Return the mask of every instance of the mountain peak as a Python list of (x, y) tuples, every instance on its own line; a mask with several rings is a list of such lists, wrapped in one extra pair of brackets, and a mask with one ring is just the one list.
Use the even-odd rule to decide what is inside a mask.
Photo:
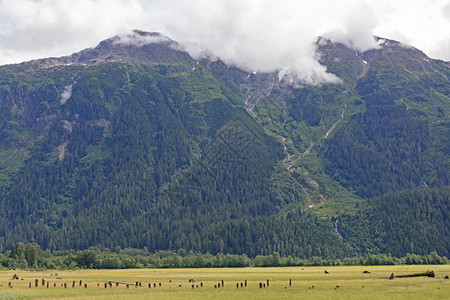
[(102, 41), (95, 47), (82, 50), (71, 55), (58, 58), (50, 58), (38, 60), (40, 66), (45, 67), (52, 67), (60, 65), (96, 65), (104, 63), (117, 62), (121, 62), (131, 64), (153, 65), (163, 63), (171, 64), (186, 60), (191, 61), (191, 57), (179, 43), (160, 33), (156, 32), (148, 32), (134, 29), (131, 33), (118, 35)]
[(377, 47), (369, 50), (361, 51), (355, 49), (344, 43), (334, 41), (326, 37), (318, 37), (316, 41), (316, 46), (319, 62), (327, 67), (328, 71), (343, 79), (345, 78), (351, 81), (363, 78), (373, 66), (383, 61), (394, 67), (404, 71), (417, 77), (424, 72), (438, 72), (433, 66), (433, 60), (420, 50), (401, 42), (381, 37), (374, 36)]
[(96, 48), (101, 48), (113, 46), (132, 47), (142, 47), (146, 45), (155, 44), (164, 46), (169, 47), (175, 50), (184, 51), (183, 47), (179, 44), (168, 37), (160, 33), (156, 32), (148, 32), (135, 29), (130, 34), (126, 34), (118, 35), (106, 40), (100, 42)]
[(184, 50), (182, 46), (168, 37), (158, 32), (147, 32), (138, 30), (134, 30), (129, 34), (118, 35), (109, 39), (102, 41), (95, 48), (83, 50), (70, 56), (80, 63), (89, 64), (95, 64), (107, 62), (124, 62), (134, 64), (146, 64), (173, 63), (187, 59), (191, 59), (188, 53)]

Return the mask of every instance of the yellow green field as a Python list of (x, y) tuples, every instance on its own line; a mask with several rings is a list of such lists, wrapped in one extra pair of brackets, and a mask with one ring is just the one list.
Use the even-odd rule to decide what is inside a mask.
[[(142, 269), (120, 270), (28, 271), (22, 270), (0, 271), (0, 299), (31, 299), (35, 298), (48, 299), (150, 299), (227, 299), (231, 298), (248, 299), (372, 299), (450, 299), (450, 280), (444, 279), (445, 275), (450, 275), (450, 265), (435, 265), (431, 266), (358, 266), (320, 267), (209, 269)], [(432, 270), (437, 274), (435, 278), (422, 277), (386, 279), (391, 273), (398, 275), (422, 272)], [(130, 283), (141, 282), (141, 287), (119, 285), (105, 288), (104, 283), (110, 280)], [(270, 284), (264, 288), (259, 288), (259, 283), (267, 283), (268, 278)], [(18, 274), (19, 280), (12, 280), (14, 274)], [(35, 288), (35, 279), (39, 279), (39, 286)], [(214, 288), (223, 280), (224, 286)], [(247, 287), (240, 286), (247, 279)], [(195, 283), (188, 283), (189, 279), (195, 279)], [(325, 274), (324, 270), (328, 270), (329, 274)], [(367, 270), (371, 274), (363, 274)], [(42, 287), (42, 279), (46, 281)], [(289, 279), (293, 281), (289, 287)], [(147, 286), (151, 282), (151, 289)], [(76, 281), (75, 287), (71, 286)], [(239, 289), (235, 286), (239, 283)], [(66, 282), (67, 288), (63, 287)]]

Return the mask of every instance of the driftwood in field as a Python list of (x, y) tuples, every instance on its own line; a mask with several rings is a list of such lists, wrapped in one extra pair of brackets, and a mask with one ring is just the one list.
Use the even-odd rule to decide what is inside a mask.
[(393, 272), (389, 278), (389, 279), (400, 278), (417, 277), (435, 277), (435, 275), (434, 271), (431, 271), (427, 270), (426, 272), (410, 274), (400, 275), (399, 275), (394, 276)]
[(435, 275), (434, 271), (431, 271), (427, 270), (426, 272), (410, 274), (403, 275), (399, 275), (395, 276), (395, 278), (399, 278), (414, 277), (419, 277), (423, 276), (430, 277), (435, 277)]
[(115, 283), (117, 287), (118, 284), (123, 284), (128, 286), (130, 285), (134, 285), (136, 284), (132, 283), (121, 282), (109, 280), (108, 283), (109, 284)]

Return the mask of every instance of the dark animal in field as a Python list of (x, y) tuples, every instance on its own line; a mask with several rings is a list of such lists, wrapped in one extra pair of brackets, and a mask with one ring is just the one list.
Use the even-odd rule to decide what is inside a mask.
[(392, 272), (388, 279), (391, 280), (395, 279), (394, 278), (394, 274)]
[(188, 283), (189, 281), (189, 283), (196, 282), (196, 280), (194, 279), (189, 279)]
[(370, 274), (372, 273), (366, 270), (362, 272), (364, 273), (362, 274)]
[(325, 275), (326, 274), (331, 274), (326, 270), (324, 270)]

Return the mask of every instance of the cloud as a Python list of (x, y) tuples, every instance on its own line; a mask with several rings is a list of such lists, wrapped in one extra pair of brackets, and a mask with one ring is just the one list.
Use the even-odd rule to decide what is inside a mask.
[(195, 57), (208, 50), (228, 63), (242, 67), (250, 71), (272, 71), (284, 69), (294, 70), (291, 75), (306, 83), (338, 82), (338, 79), (317, 62), (314, 46), (315, 37), (325, 34), (329, 37), (361, 51), (376, 47), (372, 34), (395, 39), (414, 46), (434, 57), (450, 60), (450, 20), (447, 0), (410, 1), (372, 0), (301, 0), (259, 0), (48, 0), (0, 0), (0, 64), (16, 62), (42, 57), (67, 55), (95, 45), (102, 40), (121, 33), (123, 41), (144, 44), (144, 40), (132, 40), (124, 34), (136, 29), (161, 32), (181, 44)]
[[(264, 72), (275, 71), (288, 68), (293, 72), (292, 76), (308, 84), (317, 84), (325, 82), (339, 82), (339, 78), (326, 72), (326, 68), (318, 63), (315, 54), (314, 41), (316, 37), (334, 28), (336, 24), (342, 23), (343, 16), (350, 10), (346, 6), (329, 1), (322, 1), (321, 6), (315, 1), (308, 0), (300, 2), (291, 0), (278, 1), (270, 0), (257, 2), (248, 0), (230, 1), (222, 1), (192, 0), (179, 6), (174, 5), (175, 1), (165, 1), (166, 5), (172, 5), (177, 8), (171, 11), (176, 22), (159, 23), (164, 32), (170, 33), (172, 37), (186, 47), (192, 56), (200, 56), (203, 49), (207, 49), (228, 63), (244, 68), (248, 71), (260, 71)], [(353, 40), (357, 41), (359, 37), (355, 35)], [(346, 0), (350, 4), (358, 2)]]
[(131, 33), (129, 34), (122, 34), (117, 36), (117, 40), (113, 43), (118, 44), (120, 44), (133, 45), (138, 47), (143, 46), (148, 44), (161, 43), (171, 43), (171, 40), (167, 37), (163, 35), (157, 34), (143, 34), (145, 33), (139, 34), (135, 34)]
[(100, 40), (129, 30), (128, 23), (132, 24), (135, 18), (140, 18), (143, 13), (142, 5), (136, 0), (125, 1), (115, 0), (39, 0), (0, 0), (0, 63), (18, 62), (42, 57), (66, 55), (96, 45)]
[(329, 32), (323, 35), (323, 36), (336, 43), (338, 42), (347, 46), (360, 52), (364, 52), (371, 49), (376, 49), (380, 47), (375, 40), (373, 35), (374, 30), (377, 25), (378, 21), (370, 7), (367, 3), (362, 3), (357, 5), (349, 11), (343, 22), (343, 28), (339, 30)]
[(446, 18), (449, 22), (450, 20), (450, 3), (449, 3), (442, 8), (442, 13), (445, 19)]
[(400, 41), (405, 44), (409, 44), (423, 51), (431, 57), (450, 61), (450, 46), (449, 42), (450, 36), (450, 24), (449, 5), (448, 0), (432, 0), (424, 1), (417, 0), (413, 1), (392, 1), (373, 6), (373, 11), (381, 20), (375, 29), (375, 33), (380, 36)]
[(164, 44), (170, 47), (175, 50), (184, 51), (186, 50), (175, 41), (172, 40), (166, 36), (162, 34), (153, 32), (145, 32), (137, 30), (133, 30), (133, 32), (126, 34), (118, 34), (115, 38), (114, 44), (132, 45), (137, 47), (141, 47), (145, 45), (152, 44)]

